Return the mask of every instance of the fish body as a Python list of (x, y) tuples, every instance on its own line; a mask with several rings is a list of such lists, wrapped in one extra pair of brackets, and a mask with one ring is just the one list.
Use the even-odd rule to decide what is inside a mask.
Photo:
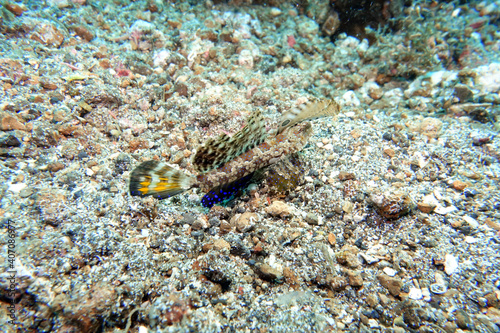
[(152, 195), (160, 199), (165, 199), (196, 187), (205, 192), (210, 192), (201, 200), (204, 206), (209, 207), (219, 201), (220, 197), (228, 196), (244, 183), (248, 182), (252, 173), (258, 170), (278, 162), (287, 156), (301, 150), (307, 142), (312, 133), (312, 125), (307, 120), (336, 114), (340, 108), (334, 101), (321, 101), (293, 109), (282, 116), (277, 129), (272, 135), (268, 135), (261, 112), (257, 112), (249, 118), (245, 127), (237, 133), (231, 137), (224, 134), (215, 139), (209, 139), (196, 153), (193, 159), (193, 165), (199, 173), (196, 177), (190, 176), (165, 163), (154, 161), (147, 161), (142, 163), (131, 172), (129, 188), (131, 195), (142, 196)]

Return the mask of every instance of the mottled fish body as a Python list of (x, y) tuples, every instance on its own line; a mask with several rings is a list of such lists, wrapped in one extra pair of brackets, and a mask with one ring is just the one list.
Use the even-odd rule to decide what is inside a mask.
[(193, 167), (201, 173), (197, 177), (192, 177), (165, 163), (154, 161), (145, 161), (135, 168), (131, 174), (129, 188), (131, 195), (142, 196), (152, 195), (160, 199), (165, 199), (196, 187), (206, 192), (216, 189), (204, 197), (203, 206), (210, 207), (219, 199), (217, 193), (226, 194), (226, 190), (235, 190), (230, 185), (238, 185), (240, 180), (258, 170), (278, 162), (285, 157), (301, 150), (304, 146), (312, 133), (312, 125), (305, 120), (334, 115), (339, 112), (340, 108), (334, 101), (321, 101), (300, 106), (291, 110), (283, 115), (278, 125), (277, 134), (266, 139), (267, 133), (261, 112), (256, 112), (249, 118), (245, 127), (237, 133), (231, 137), (224, 134), (215, 139), (209, 139), (203, 146), (199, 148), (193, 159)]

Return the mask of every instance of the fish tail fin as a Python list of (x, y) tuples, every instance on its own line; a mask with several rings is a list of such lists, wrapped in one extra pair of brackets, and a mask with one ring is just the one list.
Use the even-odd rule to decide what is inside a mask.
[(140, 196), (142, 197), (152, 195), (160, 200), (174, 196), (190, 189), (195, 184), (195, 178), (186, 175), (180, 171), (173, 168), (165, 163), (159, 162), (154, 160), (150, 160), (142, 163), (133, 170), (130, 177), (129, 189), (131, 196)]
[(332, 100), (321, 100), (323, 101), (305, 103), (293, 108), (290, 110), (282, 114), (282, 116), (278, 126), (277, 134), (282, 133), (285, 129), (295, 125), (303, 121), (315, 119), (322, 117), (337, 115), (340, 111), (340, 105)]

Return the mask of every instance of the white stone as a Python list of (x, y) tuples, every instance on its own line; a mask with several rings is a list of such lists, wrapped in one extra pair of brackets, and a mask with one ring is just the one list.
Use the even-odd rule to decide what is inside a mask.
[(379, 259), (370, 255), (364, 253), (360, 253), (359, 256), (361, 256), (367, 263), (368, 264), (372, 264), (376, 263), (380, 261)]
[(479, 224), (476, 219), (473, 218), (469, 216), (465, 215), (464, 217), (463, 215), (463, 220), (467, 222), (470, 227), (475, 229), (479, 227)]
[(330, 143), (327, 144), (322, 147), (322, 148), (326, 150), (333, 150), (333, 145)]
[(408, 296), (411, 299), (418, 300), (422, 298), (423, 296), (421, 289), (413, 287), (411, 288), (410, 288)]
[(434, 212), (441, 215), (446, 215), (457, 210), (458, 209), (454, 206), (453, 205), (446, 207), (439, 205), (435, 208)]
[(358, 106), (360, 105), (360, 101), (356, 95), (354, 91), (350, 90), (351, 91), (347, 91), (342, 97), (344, 101), (344, 105), (347, 106)]
[(28, 186), (24, 183), (17, 183), (15, 184), (10, 184), (8, 190), (9, 190), (15, 193), (19, 193), (22, 190)]
[(391, 277), (395, 276), (397, 273), (397, 271), (389, 267), (385, 267), (383, 270), (384, 273)]
[(477, 75), (475, 80), (478, 88), (485, 92), (498, 92), (500, 89), (500, 63), (493, 63), (483, 66), (479, 66), (476, 70)]
[(466, 236), (464, 239), (466, 243), (470, 244), (477, 243), (478, 241), (478, 239), (474, 237), (470, 236)]
[(446, 274), (450, 275), (454, 273), (458, 268), (459, 265), (456, 257), (450, 254), (446, 254), (445, 256), (444, 269)]
[(167, 50), (164, 49), (156, 52), (155, 53), (153, 57), (153, 63), (155, 67), (163, 67), (167, 65), (167, 61), (170, 56), (170, 52)]
[(271, 16), (276, 17), (282, 14), (282, 11), (278, 8), (272, 7), (274, 8), (271, 8), (270, 12)]
[(368, 321), (368, 323), (370, 327), (370, 328), (375, 329), (380, 327), (377, 320), (376, 320), (372, 318), (371, 317)]

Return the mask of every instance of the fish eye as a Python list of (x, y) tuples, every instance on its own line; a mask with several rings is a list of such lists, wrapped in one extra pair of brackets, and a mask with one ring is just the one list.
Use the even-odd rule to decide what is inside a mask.
[(288, 119), (286, 120), (282, 123), (282, 126), (285, 126), (289, 124), (291, 120)]

